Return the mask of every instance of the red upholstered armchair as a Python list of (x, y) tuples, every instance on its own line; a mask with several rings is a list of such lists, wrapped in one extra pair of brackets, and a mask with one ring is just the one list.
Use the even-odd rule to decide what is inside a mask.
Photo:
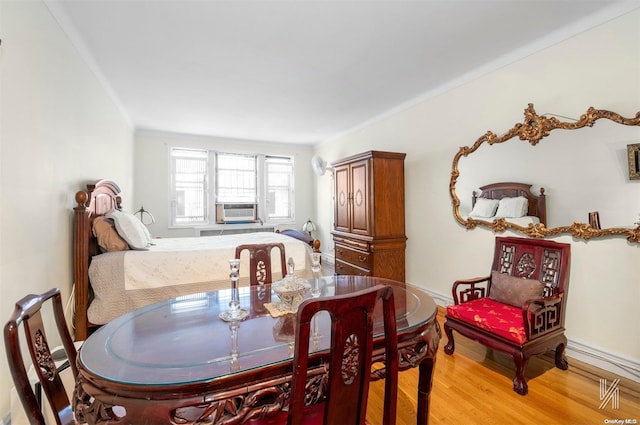
[(446, 354), (453, 354), (455, 347), (453, 335), (454, 330), (489, 347), (512, 355), (516, 365), (516, 375), (514, 381), (514, 391), (525, 396), (529, 390), (524, 375), (529, 358), (555, 348), (555, 365), (564, 371), (569, 367), (564, 355), (567, 340), (564, 334), (564, 323), (566, 299), (569, 280), (570, 245), (543, 240), (511, 237), (497, 237), (492, 268), (490, 276), (455, 281), (452, 289), (454, 304), (447, 307), (444, 329), (449, 341), (444, 348)]

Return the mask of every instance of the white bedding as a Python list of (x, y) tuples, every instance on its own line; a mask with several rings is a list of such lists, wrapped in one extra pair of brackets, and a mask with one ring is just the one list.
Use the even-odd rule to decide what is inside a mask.
[[(89, 270), (89, 276), (95, 297), (88, 308), (88, 318), (91, 323), (104, 324), (125, 313), (155, 302), (182, 295), (230, 287), (228, 260), (234, 258), (236, 245), (281, 242), (285, 245), (286, 257), (293, 257), (296, 267), (295, 274), (302, 277), (310, 276), (310, 259), (311, 247), (303, 242), (291, 237), (269, 232), (231, 235), (185, 238), (154, 239), (154, 245), (147, 250), (133, 250), (105, 253), (93, 257)], [(249, 254), (245, 251), (241, 257), (240, 272), (240, 285), (248, 284)], [(272, 271), (274, 280), (281, 278), (279, 251), (275, 249), (272, 253)]]
[(505, 220), (512, 223), (523, 227), (527, 227), (528, 225), (533, 223), (534, 224), (540, 223), (540, 221), (538, 217), (532, 216), (522, 216), (524, 217), (510, 218), (505, 218)]
[(488, 218), (484, 217), (480, 217), (468, 216), (467, 218), (486, 221), (490, 223), (494, 221), (498, 218), (504, 218), (507, 222), (515, 224), (522, 227), (526, 227), (530, 224), (535, 224), (540, 223), (539, 217), (534, 216), (512, 217), (490, 217)]

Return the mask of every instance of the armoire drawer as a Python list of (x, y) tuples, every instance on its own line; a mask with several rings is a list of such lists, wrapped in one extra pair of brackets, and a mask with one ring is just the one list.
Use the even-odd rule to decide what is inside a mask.
[(341, 244), (336, 244), (335, 251), (336, 259), (343, 260), (344, 262), (352, 264), (358, 267), (369, 269), (371, 268), (371, 255), (370, 253), (353, 249)]
[(351, 264), (345, 262), (338, 259), (336, 259), (335, 266), (335, 272), (340, 275), (347, 275), (366, 276), (371, 276), (371, 271), (367, 269), (363, 269), (355, 266)]

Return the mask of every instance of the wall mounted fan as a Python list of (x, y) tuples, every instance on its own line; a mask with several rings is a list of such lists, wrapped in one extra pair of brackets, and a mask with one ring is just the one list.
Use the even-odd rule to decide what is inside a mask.
[(328, 166), (327, 167), (327, 162), (319, 156), (317, 155), (316, 155), (312, 157), (311, 162), (312, 167), (314, 172), (319, 176), (321, 176), (325, 174), (326, 170), (331, 170), (332, 168)]

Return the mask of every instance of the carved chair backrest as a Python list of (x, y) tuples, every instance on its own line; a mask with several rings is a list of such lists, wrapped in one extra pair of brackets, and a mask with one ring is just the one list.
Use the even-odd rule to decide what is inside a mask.
[(32, 362), (43, 390), (54, 414), (57, 424), (75, 424), (72, 408), (55, 362), (52, 357), (43, 322), (41, 309), (46, 302), (51, 300), (53, 307), (53, 315), (75, 379), (78, 374), (76, 363), (77, 353), (68, 329), (65, 318), (59, 289), (55, 288), (40, 295), (29, 295), (23, 298), (16, 303), (14, 312), (4, 328), (4, 338), (8, 361), (15, 386), (30, 423), (34, 425), (46, 425), (41, 409), (27, 373), (20, 345), (19, 328), (23, 326)]
[(288, 418), (288, 425), (303, 423), (304, 413), (308, 382), (307, 378), (311, 324), (314, 315), (321, 311), (327, 311), (331, 319), (331, 352), (329, 356), (329, 377), (325, 389), (324, 424), (365, 424), (369, 383), (371, 376), (374, 322), (373, 317), (378, 299), (382, 301), (385, 341), (385, 390), (383, 424), (388, 425), (395, 424), (397, 403), (398, 367), (397, 329), (393, 289), (388, 286), (378, 285), (361, 291), (327, 298), (312, 298), (303, 302), (298, 309), (292, 384), (291, 393), (292, 397)]
[(570, 259), (570, 245), (546, 240), (514, 237), (496, 237), (495, 249), (492, 270), (512, 276), (538, 280), (545, 285), (545, 296), (566, 292), (568, 288)]
[(280, 255), (280, 265), (283, 277), (287, 275), (286, 262), (286, 256), (284, 244), (280, 243), (270, 243), (266, 244), (244, 244), (236, 247), (235, 258), (240, 260), (242, 251), (249, 250), (249, 276), (251, 285), (261, 285), (267, 283), (272, 283), (272, 272), (271, 251), (275, 248), (279, 249)]

